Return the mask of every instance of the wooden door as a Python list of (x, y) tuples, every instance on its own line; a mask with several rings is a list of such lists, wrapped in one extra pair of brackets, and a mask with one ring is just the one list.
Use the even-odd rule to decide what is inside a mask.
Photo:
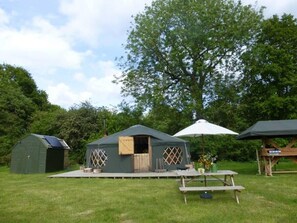
[(150, 168), (150, 164), (149, 153), (142, 153), (140, 154), (134, 154), (134, 172), (149, 172)]

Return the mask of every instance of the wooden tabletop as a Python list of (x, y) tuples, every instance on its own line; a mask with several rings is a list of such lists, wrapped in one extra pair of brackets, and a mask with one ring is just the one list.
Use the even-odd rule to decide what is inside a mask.
[(178, 176), (218, 176), (231, 175), (235, 175), (239, 173), (229, 170), (220, 170), (216, 172), (206, 172), (202, 174), (203, 173), (200, 173), (194, 169), (189, 169), (191, 170), (177, 170), (176, 172)]

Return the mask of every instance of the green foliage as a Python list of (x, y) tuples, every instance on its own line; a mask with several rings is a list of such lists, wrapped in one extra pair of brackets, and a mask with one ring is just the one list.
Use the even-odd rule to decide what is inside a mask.
[(67, 111), (58, 106), (54, 105), (53, 105), (46, 111), (37, 111), (34, 115), (32, 119), (33, 119), (33, 121), (30, 126), (29, 131), (29, 132), (44, 135), (59, 135), (60, 129), (59, 121), (60, 117), (66, 115)]
[(35, 86), (33, 81), (28, 73), (26, 73), (23, 69), (14, 67), (7, 65), (0, 65), (0, 133), (0, 164), (6, 163), (7, 165), (10, 160), (10, 152), (12, 147), (17, 141), (21, 136), (25, 134), (31, 121), (32, 121), (32, 116), (36, 108), (32, 98), (29, 97), (30, 87), (26, 88), (26, 84)]
[(99, 128), (97, 120), (98, 112), (96, 108), (92, 106), (89, 102), (83, 102), (79, 105), (76, 105), (70, 108), (68, 112), (59, 116), (58, 120), (59, 136), (65, 140), (72, 149), (71, 154), (72, 158), (76, 160), (79, 163), (83, 163), (85, 154), (85, 148), (88, 140), (91, 135), (95, 132), (99, 132)]
[(261, 140), (246, 141), (236, 140), (235, 136), (221, 135), (210, 135), (201, 137), (189, 138), (186, 139), (190, 142), (190, 152), (192, 161), (197, 161), (199, 157), (203, 152), (203, 146), (205, 153), (210, 153), (218, 156), (218, 161), (225, 160), (229, 160), (242, 162), (247, 161), (252, 161), (256, 160), (256, 149), (261, 148)]
[(250, 44), (258, 30), (262, 16), (262, 12), (256, 10), (249, 6), (243, 6), (240, 1), (236, 2), (231, 0), (195, 0), (191, 1), (179, 0), (158, 0), (153, 2), (151, 7), (146, 7), (144, 12), (136, 16), (125, 45), (127, 56), (120, 61), (120, 65), (123, 70), (123, 76), (119, 77), (118, 81), (123, 83), (123, 92), (128, 95), (132, 95), (137, 101), (151, 107), (156, 103), (162, 102), (167, 105), (175, 107), (181, 110), (188, 109), (201, 114), (210, 94), (214, 81), (223, 76), (233, 75), (235, 71), (239, 69), (239, 57)]
[(176, 133), (186, 125), (188, 124), (192, 124), (191, 121), (192, 116), (191, 111), (185, 111), (187, 110), (182, 111), (182, 112), (175, 108), (164, 104), (157, 104), (159, 105), (154, 105), (154, 107), (144, 116), (143, 121), (144, 125), (154, 128), (158, 129), (160, 131), (165, 132), (172, 135)]
[(25, 97), (30, 99), (34, 105), (35, 109), (42, 110), (46, 109), (49, 104), (47, 100), (47, 96), (46, 92), (38, 89), (37, 86), (30, 73), (24, 69), (20, 67), (17, 67), (5, 64), (0, 65), (0, 82), (4, 83), (11, 86), (15, 88), (19, 88), (22, 93)]
[(205, 119), (210, 120), (212, 122), (230, 129), (236, 130), (241, 129), (246, 127), (245, 122), (244, 124), (240, 113), (237, 112), (240, 105), (241, 96), (240, 93), (240, 86), (236, 77), (226, 77), (226, 76), (219, 79), (214, 83), (214, 87), (211, 93), (209, 101), (205, 109), (204, 114)]
[(295, 106), (297, 102), (297, 51), (297, 20), (290, 15), (285, 14), (280, 18), (276, 15), (269, 19), (265, 20), (262, 24), (262, 31), (259, 35), (255, 46), (244, 55), (245, 67), (245, 74), (242, 79), (243, 86), (243, 97), (241, 103), (243, 114), (250, 124), (257, 120), (278, 119), (289, 119), (297, 117)]
[(112, 113), (111, 112), (107, 118), (106, 116), (106, 123), (109, 135), (125, 129), (129, 127), (137, 124), (141, 124), (142, 122), (144, 110), (139, 106), (131, 106), (128, 104), (124, 102), (122, 102)]

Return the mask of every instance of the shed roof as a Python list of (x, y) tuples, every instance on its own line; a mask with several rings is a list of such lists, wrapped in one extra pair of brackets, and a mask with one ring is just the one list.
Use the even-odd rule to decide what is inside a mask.
[(91, 143), (89, 143), (89, 145), (108, 144), (117, 144), (118, 142), (118, 137), (121, 136), (150, 136), (164, 142), (181, 142), (185, 143), (187, 141), (172, 136), (168, 134), (161, 132), (145, 126), (141, 125), (134, 125), (122, 131), (113, 134), (102, 138)]
[(47, 148), (64, 149), (70, 149), (70, 148), (67, 144), (63, 139), (60, 139), (54, 136), (43, 135), (35, 134), (30, 134), (40, 139), (45, 146), (47, 146)]
[(237, 139), (241, 140), (242, 139), (260, 139), (264, 137), (273, 138), (282, 137), (297, 136), (297, 120), (295, 119), (293, 120), (277, 120), (263, 121), (259, 121), (241, 133), (237, 136)]

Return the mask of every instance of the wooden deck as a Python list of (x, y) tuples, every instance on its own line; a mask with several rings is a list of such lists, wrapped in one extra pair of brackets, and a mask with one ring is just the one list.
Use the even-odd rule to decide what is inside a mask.
[(51, 178), (111, 178), (115, 179), (120, 178), (122, 179), (127, 178), (174, 178), (179, 178), (179, 177), (176, 173), (176, 171), (158, 172), (153, 172), (133, 173), (86, 173), (81, 170), (75, 170), (77, 171), (72, 171), (54, 175), (48, 176)]

